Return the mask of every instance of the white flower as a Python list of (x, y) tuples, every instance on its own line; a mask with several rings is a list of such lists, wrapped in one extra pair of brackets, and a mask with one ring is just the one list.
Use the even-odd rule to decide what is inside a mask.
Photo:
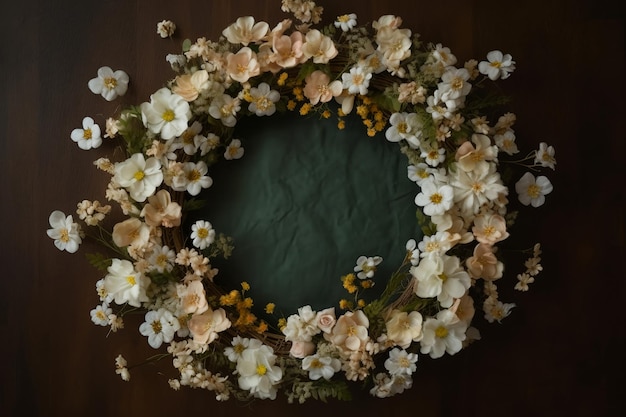
[(392, 376), (399, 375), (411, 375), (416, 369), (416, 363), (418, 359), (418, 355), (414, 353), (408, 353), (405, 349), (394, 348), (389, 352), (389, 356), (384, 365)]
[(398, 142), (403, 139), (407, 141), (411, 147), (416, 148), (420, 145), (420, 139), (422, 135), (422, 125), (417, 114), (415, 113), (409, 113), (404, 112), (400, 113), (393, 113), (389, 118), (390, 127), (386, 130), (385, 135), (386, 139), (391, 142)]
[(526, 206), (530, 204), (534, 207), (540, 207), (545, 201), (545, 195), (549, 194), (554, 189), (547, 177), (543, 176), (534, 177), (530, 172), (526, 172), (515, 185), (516, 192), (518, 193), (518, 198), (521, 203)]
[(333, 375), (341, 369), (341, 362), (339, 359), (328, 356), (321, 356), (318, 354), (305, 357), (302, 362), (302, 369), (309, 372), (309, 378), (312, 380), (318, 380), (322, 378), (329, 381)]
[(357, 351), (365, 347), (370, 339), (368, 334), (369, 320), (362, 310), (356, 310), (347, 312), (338, 319), (330, 334), (325, 334), (325, 338), (338, 348), (344, 352)]
[(175, 252), (167, 246), (158, 246), (154, 248), (154, 249), (148, 259), (150, 266), (150, 270), (154, 270), (158, 272), (163, 273), (167, 271), (172, 271), (175, 259)]
[(429, 318), (425, 321), (423, 330), (424, 335), (420, 343), (420, 352), (423, 354), (428, 354), (434, 359), (441, 357), (445, 353), (452, 355), (460, 351), (462, 347), (462, 342), (466, 339), (465, 332), (468, 325), (463, 321), (459, 320), (457, 316), (450, 310), (442, 310), (434, 317)]
[(492, 80), (496, 80), (499, 78), (505, 79), (509, 77), (510, 73), (515, 70), (515, 61), (513, 61), (510, 54), (504, 54), (498, 50), (488, 52), (487, 57), (487, 61), (481, 61), (478, 66), (480, 73), (488, 76)]
[(503, 184), (494, 164), (490, 164), (489, 169), (466, 172), (462, 170), (457, 170), (450, 183), (455, 188), (455, 203), (460, 203), (461, 212), (466, 215), (477, 214), (481, 206), (489, 202), (497, 200), (501, 194), (505, 195), (509, 192)]
[(204, 161), (200, 161), (196, 163), (189, 162), (183, 163), (184, 187), (173, 187), (175, 190), (180, 191), (186, 190), (190, 195), (194, 196), (198, 195), (201, 191), (203, 189), (209, 188), (213, 183), (212, 177), (206, 175), (208, 172), (208, 167)]
[(117, 96), (122, 96), (126, 93), (129, 80), (128, 74), (121, 70), (117, 70), (114, 72), (109, 66), (103, 66), (98, 71), (98, 76), (90, 80), (88, 84), (89, 89), (95, 94), (101, 94), (105, 100), (110, 101), (114, 100)]
[(311, 341), (312, 337), (320, 332), (322, 330), (318, 327), (317, 314), (313, 309), (309, 305), (298, 308), (298, 314), (294, 314), (288, 317), (286, 326), (282, 330), (283, 334), (285, 334), (285, 340), (295, 342), (307, 342)]
[(102, 144), (101, 131), (100, 127), (94, 121), (91, 117), (84, 117), (82, 123), (82, 129), (79, 128), (72, 130), (70, 137), (73, 141), (77, 143), (80, 148), (84, 150), (88, 150), (94, 148), (98, 148)]
[(201, 250), (205, 249), (213, 243), (215, 236), (215, 231), (212, 227), (211, 223), (203, 220), (199, 220), (191, 227), (192, 231), (191, 236), (192, 242), (194, 246)]
[(338, 16), (336, 21), (334, 23), (335, 28), (341, 28), (342, 32), (346, 32), (355, 27), (357, 22), (357, 16), (354, 12), (350, 14), (346, 14)]
[(282, 378), (283, 371), (279, 366), (275, 365), (276, 359), (273, 349), (266, 345), (261, 345), (260, 347), (254, 348), (249, 347), (242, 352), (237, 362), (236, 370), (239, 376), (238, 381), (239, 387), (245, 390), (249, 390), (251, 394), (261, 399), (276, 399), (277, 389), (275, 385), (279, 383)]
[(266, 83), (260, 83), (257, 87), (250, 88), (250, 94), (251, 100), (248, 109), (253, 112), (258, 116), (270, 116), (275, 113), (276, 109), (275, 103), (279, 101), (280, 97), (280, 93), (275, 90), (271, 90), (269, 85)]
[(157, 23), (157, 33), (161, 38), (165, 38), (170, 37), (175, 33), (176, 27), (175, 23), (169, 20), (161, 20), (163, 21)]
[(500, 323), (502, 319), (506, 318), (510, 314), (512, 309), (517, 306), (513, 303), (503, 303), (493, 297), (488, 297), (483, 304), (483, 310), (485, 313), (485, 319), (490, 323), (497, 321)]
[(238, 139), (233, 139), (228, 145), (224, 153), (224, 159), (229, 160), (240, 159), (244, 153), (244, 149), (241, 145), (241, 141)]
[(368, 91), (369, 82), (372, 77), (372, 73), (366, 70), (360, 66), (356, 66), (351, 68), (349, 73), (344, 72), (342, 75), (343, 88), (348, 90), (348, 93), (353, 94), (367, 95)]
[(163, 174), (161, 170), (161, 163), (157, 158), (151, 157), (146, 160), (142, 153), (135, 153), (128, 160), (115, 164), (115, 181), (130, 192), (130, 196), (137, 202), (143, 202), (155, 192), (157, 187), (160, 186), (163, 180)]
[(121, 379), (125, 381), (129, 381), (130, 379), (130, 375), (129, 371), (127, 367), (127, 362), (123, 356), (122, 355), (118, 355), (115, 360), (116, 366), (116, 374), (120, 375)]
[(417, 267), (411, 267), (411, 274), (417, 279), (418, 283), (416, 287), (416, 295), (422, 298), (432, 298), (436, 296), (442, 307), (447, 308), (451, 307), (455, 299), (461, 298), (470, 287), (471, 280), (468, 274), (461, 266), (459, 258), (455, 256), (442, 255), (441, 257), (432, 257), (424, 258)]
[(415, 198), (415, 204), (423, 208), (423, 212), (428, 216), (439, 215), (443, 214), (452, 207), (454, 196), (454, 192), (452, 187), (448, 185), (437, 185), (434, 180), (427, 180), (421, 183), (421, 191)]
[(441, 255), (447, 252), (452, 246), (451, 237), (450, 233), (446, 231), (439, 231), (434, 234), (429, 236), (424, 236), (420, 242), (419, 241), (418, 247), (421, 252), (419, 256), (423, 258), (426, 257), (436, 257)]
[(139, 331), (143, 336), (147, 336), (149, 345), (153, 348), (156, 349), (160, 347), (163, 342), (168, 343), (172, 341), (176, 332), (180, 327), (178, 319), (172, 315), (170, 311), (164, 308), (161, 308), (155, 311), (153, 310), (147, 312), (145, 316), (145, 322), (140, 325)]
[(508, 129), (501, 134), (497, 134), (494, 136), (494, 140), (499, 149), (509, 155), (513, 155), (519, 152), (517, 145), (515, 142), (516, 137), (514, 132), (512, 129)]
[(108, 273), (104, 279), (104, 290), (113, 296), (115, 302), (120, 305), (126, 303), (135, 307), (140, 307), (142, 302), (146, 302), (150, 300), (146, 294), (146, 289), (150, 283), (150, 279), (134, 269), (133, 265), (130, 261), (117, 259), (113, 259), (111, 265), (107, 269)]
[(109, 315), (112, 314), (112, 310), (107, 304), (97, 305), (94, 309), (92, 309), (90, 313), (91, 319), (94, 324), (102, 326), (106, 326), (110, 323), (109, 319)]
[(425, 159), (425, 162), (429, 165), (435, 167), (441, 163), (445, 161), (445, 148), (441, 147), (432, 146), (428, 146), (423, 148), (420, 156)]
[(470, 75), (466, 68), (462, 68), (458, 69), (450, 66), (441, 77), (442, 82), (438, 84), (438, 88), (441, 92), (445, 100), (454, 100), (463, 98), (468, 95), (471, 89), (471, 84), (468, 82)]
[(70, 214), (66, 216), (62, 211), (56, 210), (49, 215), (49, 223), (51, 228), (47, 230), (47, 234), (50, 238), (54, 239), (54, 243), (57, 248), (62, 251), (64, 250), (70, 253), (75, 253), (82, 242), (80, 226), (76, 223), (73, 222), (73, 218)]
[(232, 362), (237, 362), (244, 350), (248, 348), (250, 344), (250, 339), (246, 338), (242, 338), (241, 336), (235, 336), (231, 342), (232, 347), (225, 348), (224, 353), (228, 358)]
[(141, 104), (142, 119), (144, 126), (148, 128), (153, 134), (160, 134), (162, 139), (167, 140), (181, 135), (187, 129), (191, 114), (190, 106), (180, 95), (174, 94), (167, 88), (161, 88), (150, 96), (150, 103), (145, 102)]
[(544, 167), (548, 167), (554, 170), (555, 168), (556, 160), (554, 156), (555, 152), (554, 148), (552, 146), (548, 146), (546, 142), (541, 142), (540, 145), (539, 150), (537, 150), (534, 162), (539, 164)]
[(420, 187), (422, 183), (430, 178), (432, 178), (432, 174), (436, 173), (437, 169), (429, 166), (425, 163), (421, 162), (416, 165), (409, 165), (407, 169), (407, 175), (410, 180), (416, 182)]
[(409, 239), (406, 244), (407, 256), (413, 266), (417, 265), (419, 263), (420, 255), (419, 249), (417, 248), (417, 244), (415, 240), (413, 239)]
[(377, 267), (382, 261), (382, 257), (378, 256), (371, 257), (361, 256), (357, 259), (354, 269), (354, 272), (357, 272), (357, 277), (361, 279), (368, 279), (373, 277), (376, 271)]
[(240, 99), (231, 97), (227, 94), (223, 94), (215, 98), (214, 98), (209, 107), (209, 114), (214, 118), (220, 120), (225, 127), (234, 127), (237, 121), (236, 114), (241, 109), (240, 104)]

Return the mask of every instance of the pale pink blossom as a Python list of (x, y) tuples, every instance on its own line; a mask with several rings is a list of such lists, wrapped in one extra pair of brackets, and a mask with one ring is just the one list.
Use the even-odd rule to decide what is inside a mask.
[(467, 270), (471, 277), (476, 279), (481, 278), (488, 281), (492, 281), (502, 277), (503, 271), (503, 265), (494, 254), (490, 245), (479, 243), (474, 249), (472, 257), (468, 258), (466, 262)]
[(265, 37), (269, 29), (269, 25), (265, 22), (259, 22), (255, 23), (254, 17), (250, 16), (246, 16), (237, 18), (236, 22), (230, 25), (221, 32), (231, 44), (241, 44), (245, 46), (251, 43), (256, 43)]
[(328, 102), (334, 97), (339, 96), (342, 92), (342, 82), (338, 80), (331, 82), (329, 76), (320, 70), (317, 70), (306, 77), (305, 81), (306, 85), (304, 89), (304, 94), (310, 101), (310, 103), (314, 105), (320, 102)]
[(241, 83), (246, 83), (250, 78), (260, 74), (260, 66), (255, 53), (248, 47), (244, 47), (236, 53), (229, 53), (226, 57), (226, 71), (232, 79)]
[(331, 38), (323, 34), (318, 30), (314, 29), (306, 33), (305, 42), (302, 48), (304, 54), (307, 59), (312, 58), (314, 63), (318, 63), (325, 64), (337, 56), (338, 52)]
[(216, 310), (212, 310), (210, 307), (201, 314), (194, 314), (187, 324), (189, 329), (193, 336), (194, 343), (205, 344), (209, 344), (215, 340), (218, 336), (218, 333), (230, 328), (231, 324), (230, 320), (226, 317), (226, 313), (224, 309), (220, 308)]
[(182, 216), (182, 208), (178, 203), (171, 201), (171, 194), (166, 190), (159, 190), (156, 194), (148, 198), (148, 202), (143, 208), (140, 215), (145, 218), (145, 223), (154, 227), (174, 227), (180, 225)]

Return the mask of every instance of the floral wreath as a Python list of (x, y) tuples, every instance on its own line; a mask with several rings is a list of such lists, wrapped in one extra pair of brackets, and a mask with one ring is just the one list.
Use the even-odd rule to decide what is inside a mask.
[[(553, 188), (546, 176), (535, 176), (530, 172), (555, 167), (554, 149), (545, 143), (516, 161), (515, 114), (505, 113), (491, 126), (485, 112), (495, 111), (507, 100), (489, 89), (490, 81), (508, 78), (516, 66), (510, 55), (493, 50), (484, 61), (469, 60), (460, 67), (450, 49), (439, 44), (423, 44), (396, 16), (384, 15), (368, 26), (356, 26), (356, 14), (340, 15), (334, 23), (317, 29), (323, 9), (311, 1), (282, 0), (282, 11), (291, 12), (299, 24), (287, 18), (271, 29), (267, 23), (243, 16), (225, 29), (217, 42), (201, 39), (183, 42), (183, 53), (166, 57), (177, 75), (139, 106), (130, 106), (106, 121), (105, 134), (90, 116), (70, 136), (84, 150), (100, 147), (103, 137), (118, 139), (125, 158), (117, 162), (101, 157), (94, 164), (111, 175), (105, 194), (108, 201), (116, 202), (126, 219), (106, 228), (104, 220), (112, 206), (84, 199), (76, 211), (84, 226), (57, 210), (51, 213), (49, 235), (58, 249), (75, 253), (83, 239), (90, 238), (103, 245), (104, 253), (88, 254), (89, 261), (105, 275), (95, 283), (100, 302), (91, 312), (91, 321), (114, 332), (124, 327), (125, 314), (146, 314), (139, 330), (153, 349), (167, 349), (149, 360), (170, 357), (179, 375), (168, 382), (174, 390), (184, 386), (209, 389), (221, 400), (275, 399), (280, 389), (290, 401), (350, 399), (350, 383), (357, 381), (376, 397), (390, 397), (411, 387), (419, 354), (435, 358), (455, 354), (481, 336), (471, 324), (479, 307), (488, 322), (502, 321), (515, 305), (499, 301), (496, 282), (505, 277), (503, 259), (496, 246), (507, 238), (518, 213), (508, 209), (507, 167), (522, 166), (529, 168), (514, 185), (521, 205), (539, 207)], [(345, 127), (344, 116), (355, 111), (361, 118), (369, 137), (383, 131), (387, 141), (396, 142), (408, 161), (408, 177), (417, 184), (415, 202), (424, 239), (407, 241), (404, 259), (378, 298), (366, 303), (362, 295), (372, 284), (381, 256), (360, 256), (351, 271), (340, 278), (348, 295), (335, 306), (316, 312), (309, 305), (272, 325), (254, 315), (249, 283), (242, 282), (240, 290), (224, 291), (216, 282), (220, 277), (211, 262), (217, 257), (228, 258), (234, 248), (232, 238), (216, 232), (208, 220), (199, 220), (185, 230), (184, 216), (198, 206), (200, 192), (213, 184), (208, 170), (213, 164), (243, 157), (242, 141), (233, 137), (234, 128), (240, 118), (270, 116), (276, 112), (318, 113), (323, 118), (337, 117), (339, 130)], [(125, 93), (130, 78), (124, 71), (103, 67), (87, 87), (110, 101)], [(541, 270), (540, 245), (535, 243), (513, 288), (525, 292)], [(116, 359), (116, 372), (128, 382), (131, 368), (121, 354)], [(157, 33), (169, 38), (176, 28), (172, 21), (158, 22)], [(272, 315), (276, 306), (269, 302), (264, 311)]]

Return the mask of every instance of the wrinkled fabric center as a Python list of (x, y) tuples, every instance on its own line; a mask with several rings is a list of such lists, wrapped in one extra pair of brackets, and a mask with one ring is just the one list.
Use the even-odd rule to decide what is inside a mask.
[(320, 120), (317, 115), (306, 117), (290, 115), (267, 118), (249, 117), (239, 122), (234, 137), (241, 140), (245, 153), (242, 159), (222, 162), (210, 168), (209, 174), (214, 180), (213, 186), (202, 194), (209, 204), (195, 217), (210, 221), (217, 232), (233, 237), (235, 249), (231, 258), (225, 261), (215, 260), (214, 265), (220, 269), (215, 282), (227, 290), (240, 288), (240, 282), (247, 281), (252, 287), (248, 293), (254, 300), (256, 313), (261, 313), (267, 302), (276, 303), (276, 317), (287, 316), (296, 312), (299, 307), (310, 304), (315, 310), (338, 305), (340, 298), (353, 299), (343, 288), (340, 277), (353, 271), (357, 258), (362, 255), (384, 257), (375, 275), (375, 288), (366, 292), (371, 298), (381, 292), (389, 277), (399, 266), (405, 254), (405, 242), (412, 237), (419, 241), (422, 236), (416, 221), (414, 198), (419, 190), (407, 177), (407, 161), (395, 143), (388, 143), (382, 133), (373, 138), (368, 137), (358, 115), (346, 119), (346, 129), (338, 130), (335, 119)]

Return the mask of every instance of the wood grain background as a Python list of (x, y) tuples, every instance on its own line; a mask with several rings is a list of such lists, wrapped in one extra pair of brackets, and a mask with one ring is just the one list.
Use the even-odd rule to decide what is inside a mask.
[[(483, 329), (483, 340), (455, 357), (420, 363), (413, 389), (398, 397), (381, 401), (357, 392), (353, 403), (290, 405), (283, 400), (253, 404), (217, 403), (211, 393), (197, 390), (172, 391), (167, 384), (169, 365), (141, 367), (132, 373), (131, 383), (122, 382), (114, 372), (114, 359), (121, 351), (132, 361), (153, 353), (127, 322), (127, 331), (106, 338), (106, 330), (90, 323), (89, 312), (95, 304), (94, 286), (98, 276), (81, 254), (59, 253), (45, 233), (49, 213), (57, 208), (69, 213), (82, 198), (101, 198), (107, 178), (92, 167), (92, 161), (111, 150), (105, 146), (87, 155), (69, 139), (69, 133), (89, 114), (101, 122), (121, 105), (142, 103), (172, 75), (164, 55), (179, 52), (183, 38), (217, 38), (222, 29), (240, 16), (252, 15), (273, 25), (288, 16), (280, 11), (280, 1), (156, 0), (45, 1), (15, 1), (3, 6), (0, 64), (1, 97), (0, 128), (1, 252), (0, 309), (2, 377), (0, 416), (69, 416), (278, 415), (453, 416), (608, 416), (623, 411), (625, 255), (624, 214), (624, 10), (605, 1), (577, 0), (504, 2), (500, 0), (442, 1), (319, 0), (327, 21), (342, 13), (357, 12), (360, 24), (394, 13), (425, 40), (445, 44), (463, 61), (499, 49), (512, 54), (519, 68), (501, 87), (514, 98), (509, 109), (517, 114), (516, 134), (526, 146), (535, 147), (543, 140), (557, 147), (557, 172), (549, 175), (556, 189), (518, 235), (543, 242), (545, 270), (527, 294), (510, 294), (518, 306), (504, 324)], [(103, 64), (130, 74), (131, 88), (122, 99), (109, 103), (88, 91), (87, 82)], [(179, 26), (174, 39), (160, 39), (155, 31), (157, 21), (171, 19)]]

